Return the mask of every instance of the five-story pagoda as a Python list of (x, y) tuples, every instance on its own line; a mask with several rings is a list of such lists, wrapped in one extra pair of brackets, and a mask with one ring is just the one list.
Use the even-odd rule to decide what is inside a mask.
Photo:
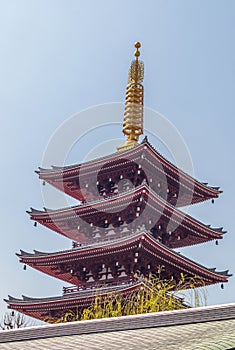
[(18, 255), (22, 263), (71, 284), (71, 287), (63, 287), (63, 296), (44, 298), (36, 298), (24, 297), (20, 299), (10, 297), (6, 300), (8, 307), (42, 320), (57, 320), (69, 310), (78, 310), (80, 313), (93, 302), (96, 295), (104, 296), (113, 293), (127, 294), (138, 290), (142, 283), (138, 276), (154, 275), (160, 266), (162, 267), (162, 277), (179, 281), (182, 275), (193, 277), (197, 276), (204, 285), (227, 282), (229, 276), (227, 271), (217, 272), (213, 269), (209, 269), (177, 253), (172, 249), (220, 239), (224, 232), (221, 228), (210, 228), (177, 208), (219, 197), (220, 192), (218, 188), (208, 186), (196, 180), (179, 169), (156, 151), (145, 137), (139, 144), (139, 137), (143, 132), (143, 111), (144, 89), (142, 84), (144, 72), (143, 62), (139, 61), (139, 52), (140, 44), (136, 43), (135, 60), (132, 61), (129, 72), (124, 115), (123, 132), (127, 137), (126, 143), (113, 154), (86, 163), (63, 167), (54, 167), (37, 171), (39, 178), (78, 200), (79, 204), (75, 206), (58, 210), (51, 210), (46, 208), (42, 211), (33, 209), (28, 212), (31, 219), (72, 240), (72, 249), (63, 251), (48, 253), (36, 251), (29, 253), (22, 251)]

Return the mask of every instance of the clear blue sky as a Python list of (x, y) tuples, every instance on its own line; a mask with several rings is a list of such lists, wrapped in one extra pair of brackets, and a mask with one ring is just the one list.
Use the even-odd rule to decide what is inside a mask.
[[(24, 271), (15, 254), (19, 249), (49, 251), (70, 248), (70, 242), (49, 230), (39, 226), (35, 228), (25, 212), (31, 206), (38, 208), (43, 206), (39, 181), (34, 171), (41, 163), (43, 152), (52, 133), (62, 122), (75, 113), (97, 104), (124, 101), (128, 67), (133, 55), (133, 43), (138, 40), (142, 43), (141, 56), (145, 63), (145, 105), (165, 115), (178, 129), (189, 148), (193, 161), (196, 178), (212, 185), (218, 185), (225, 191), (213, 206), (210, 202), (194, 206), (191, 210), (191, 214), (205, 223), (216, 227), (223, 226), (228, 232), (217, 247), (214, 242), (180, 250), (187, 256), (208, 267), (215, 267), (219, 270), (229, 269), (235, 275), (234, 196), (234, 148), (235, 108), (234, 104), (235, 78), (235, 50), (234, 46), (235, 24), (235, 2), (231, 0), (161, 0), (137, 1), (21, 0), (0, 0), (0, 82), (1, 148), (1, 255), (0, 274), (1, 278), (0, 301), (1, 313), (5, 311), (5, 305), (1, 300), (9, 294), (19, 297), (23, 294), (34, 297), (60, 295), (63, 283), (29, 268)], [(222, 291), (219, 285), (208, 288), (208, 304), (235, 302), (235, 277), (232, 277)], [(81, 154), (89, 153), (91, 145), (87, 142), (80, 147)], [(82, 160), (78, 149), (70, 160), (75, 163)], [(110, 137), (120, 137), (120, 132)]]

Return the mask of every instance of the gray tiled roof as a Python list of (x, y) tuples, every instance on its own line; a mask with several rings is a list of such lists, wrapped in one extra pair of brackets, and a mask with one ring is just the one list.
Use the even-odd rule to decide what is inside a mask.
[(193, 349), (197, 350), (216, 349), (235, 349), (235, 304), (223, 305), (149, 314), (131, 316), (97, 320), (78, 322), (55, 325), (48, 325), (9, 331), (4, 331), (0, 332), (0, 350), (20, 350), (24, 349), (37, 350), (41, 349), (52, 350), (88, 349), (95, 350), (101, 349), (104, 350), (129, 350), (133, 349), (137, 350), (144, 349), (171, 349), (184, 350)]

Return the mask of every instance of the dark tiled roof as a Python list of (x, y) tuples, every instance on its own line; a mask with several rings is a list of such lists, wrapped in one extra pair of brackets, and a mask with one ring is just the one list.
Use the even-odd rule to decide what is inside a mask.
[[(78, 256), (79, 258), (80, 253), (84, 251), (103, 249), (108, 246), (115, 247), (115, 245), (122, 245), (128, 242), (132, 241), (137, 240), (144, 237), (149, 240), (155, 245), (156, 249), (159, 247), (166, 255), (169, 254), (175, 258), (175, 260), (179, 260), (190, 264), (209, 272), (219, 276), (219, 275), (227, 277), (233, 276), (227, 272), (229, 270), (223, 271), (216, 271), (216, 268), (208, 268), (188, 258), (168, 247), (158, 241), (151, 235), (147, 231), (141, 230), (140, 231), (128, 237), (116, 239), (117, 240), (108, 241), (104, 243), (103, 242), (88, 246), (83, 246), (73, 249), (62, 251), (50, 253), (40, 252), (34, 250), (34, 253), (29, 253), (22, 250), (21, 249), (20, 254), (15, 254), (20, 257), (22, 262), (25, 262), (23, 258), (42, 258), (59, 257), (65, 255)], [(26, 263), (30, 263), (29, 259)]]
[(111, 159), (131, 153), (135, 149), (141, 149), (143, 145), (148, 145), (150, 149), (156, 153), (158, 157), (159, 157), (171, 166), (175, 168), (183, 174), (190, 180), (199, 184), (205, 188), (213, 191), (217, 193), (218, 194), (224, 192), (219, 190), (221, 188), (214, 186), (208, 186), (208, 184), (204, 182), (201, 182), (195, 179), (191, 176), (182, 170), (178, 169), (177, 166), (165, 158), (160, 152), (156, 150), (148, 140), (147, 136), (145, 136), (140, 144), (130, 149), (122, 151), (117, 153), (117, 152), (92, 160), (83, 163), (66, 166), (54, 166), (53, 165), (51, 169), (46, 169), (39, 167), (39, 171), (34, 171), (38, 174), (49, 173), (62, 173), (63, 171), (75, 169), (81, 167), (79, 166), (84, 166), (93, 164), (96, 162), (107, 160)]
[[(181, 173), (185, 175), (190, 179), (195, 182), (198, 183), (206, 188), (207, 188), (219, 193), (223, 193), (223, 191), (219, 189), (221, 188), (217, 186), (209, 186), (208, 183), (202, 182), (199, 181), (194, 178), (181, 169), (178, 169)], [(171, 162), (166, 158), (154, 147), (152, 145), (148, 140), (147, 136), (145, 136), (141, 143), (142, 144), (148, 144), (151, 149), (155, 151), (156, 154), (160, 157), (166, 162), (172, 166), (177, 168), (177, 166)]]
[(99, 288), (95, 287), (86, 289), (71, 293), (68, 293), (61, 296), (47, 297), (37, 298), (29, 297), (24, 295), (23, 294), (21, 300), (20, 298), (16, 298), (9, 295), (8, 299), (4, 299), (7, 303), (11, 304), (17, 304), (21, 305), (33, 303), (34, 304), (38, 304), (51, 302), (58, 301), (77, 300), (80, 298), (84, 298), (93, 297), (97, 295), (97, 294), (101, 295), (107, 293), (115, 293), (119, 291), (125, 291), (131, 288), (138, 288), (142, 286), (143, 282), (139, 281), (135, 281), (131, 283), (125, 283), (117, 285), (113, 285), (105, 287), (104, 286)]
[(92, 211), (97, 207), (98, 209), (101, 204), (105, 207), (109, 206), (116, 205), (121, 201), (129, 196), (129, 198), (133, 198), (135, 194), (141, 196), (142, 191), (146, 191), (149, 197), (162, 208), (162, 215), (164, 216), (163, 208), (168, 210), (176, 216), (179, 221), (179, 224), (184, 220), (192, 225), (196, 226), (198, 230), (201, 229), (201, 232), (205, 232), (211, 239), (215, 239), (222, 238), (222, 235), (227, 232), (222, 228), (224, 227), (214, 228), (209, 225), (204, 224), (198, 220), (187, 214), (164, 200), (151, 189), (146, 182), (141, 184), (141, 185), (121, 193), (115, 196), (105, 199), (101, 199), (65, 208), (55, 209), (44, 208), (44, 210), (38, 210), (33, 208), (29, 208), (32, 210), (26, 212), (30, 215), (32, 220), (44, 220), (47, 218), (51, 221), (61, 220), (65, 217), (70, 217), (76, 213), (79, 217), (81, 214), (88, 213), (85, 215), (91, 215)]
[(67, 212), (81, 208), (84, 208), (92, 206), (96, 204), (114, 202), (124, 197), (129, 194), (131, 197), (139, 191), (145, 190), (152, 195), (155, 201), (159, 201), (163, 207), (169, 207), (173, 211), (180, 214), (189, 219), (196, 222), (209, 230), (218, 232), (222, 234), (227, 232), (223, 231), (223, 227), (213, 228), (209, 225), (204, 224), (198, 220), (187, 214), (184, 211), (177, 208), (170, 203), (166, 201), (162, 198), (155, 192), (149, 186), (145, 181), (142, 184), (134, 188), (129, 189), (124, 192), (121, 192), (113, 197), (103, 199), (103, 198), (96, 200), (88, 202), (80, 203), (74, 206), (57, 209), (43, 208), (45, 210), (39, 210), (31, 207), (29, 211), (27, 211), (28, 214), (37, 215), (44, 215), (48, 213), (51, 214), (55, 213), (56, 214), (60, 212)]

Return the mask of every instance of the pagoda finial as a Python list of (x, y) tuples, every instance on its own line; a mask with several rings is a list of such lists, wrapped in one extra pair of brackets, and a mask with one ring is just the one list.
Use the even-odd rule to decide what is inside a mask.
[(138, 144), (139, 135), (143, 134), (143, 110), (144, 92), (144, 88), (142, 84), (144, 76), (144, 65), (142, 61), (139, 61), (140, 54), (139, 49), (142, 45), (138, 42), (136, 42), (135, 45), (136, 50), (134, 54), (136, 59), (132, 61), (129, 69), (127, 89), (126, 90), (126, 98), (124, 115), (123, 130), (123, 134), (127, 136), (127, 142), (122, 146), (117, 148), (117, 151), (122, 151), (133, 147)]

